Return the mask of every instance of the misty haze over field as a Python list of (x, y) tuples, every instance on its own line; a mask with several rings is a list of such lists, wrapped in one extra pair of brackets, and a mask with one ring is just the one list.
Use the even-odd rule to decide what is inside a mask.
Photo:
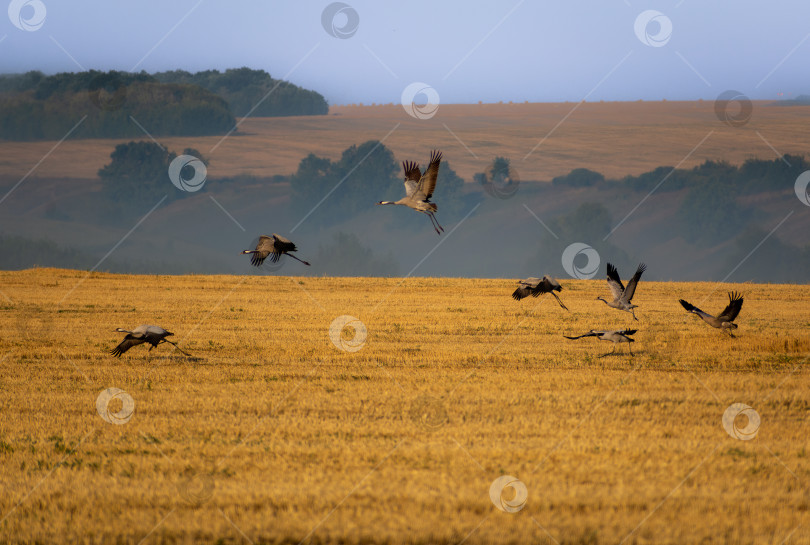
[[(650, 279), (806, 282), (810, 279), (810, 212), (807, 120), (810, 116), (810, 77), (803, 63), (810, 43), (803, 22), (810, 11), (804, 4), (719, 3), (708, 6), (687, 2), (665, 7), (622, 2), (585, 8), (520, 2), (471, 10), (461, 2), (382, 7), (372, 3), (306, 3), (276, 6), (254, 1), (236, 7), (200, 2), (127, 5), (87, 2), (80, 11), (49, 2), (16, 2), (0, 28), (0, 184), (0, 268), (48, 266), (140, 273), (515, 277), (549, 273), (565, 278), (602, 277), (608, 260), (626, 271), (644, 260)], [(445, 153), (434, 198), (445, 233), (437, 237), (426, 217), (404, 207), (377, 207), (374, 202), (403, 197), (401, 161), (414, 160), (425, 169), (432, 148)], [(292, 239), (311, 268), (289, 259), (255, 270), (239, 252), (253, 247), (258, 236), (275, 232)]]

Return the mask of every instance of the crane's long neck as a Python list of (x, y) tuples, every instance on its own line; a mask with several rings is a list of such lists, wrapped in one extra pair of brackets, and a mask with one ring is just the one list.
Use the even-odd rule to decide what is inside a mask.
[(608, 304), (608, 302), (604, 299), (601, 297), (597, 297), (596, 299), (601, 301), (605, 303), (606, 304)]
[(376, 204), (381, 205), (394, 205), (399, 204), (398, 202), (394, 201), (381, 201)]

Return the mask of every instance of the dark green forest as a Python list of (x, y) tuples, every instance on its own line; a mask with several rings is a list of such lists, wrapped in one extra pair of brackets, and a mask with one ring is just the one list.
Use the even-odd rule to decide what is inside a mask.
[(225, 133), (234, 128), (237, 116), (269, 116), (326, 114), (329, 106), (320, 94), (274, 79), (266, 71), (241, 68), (223, 72), (206, 71), (193, 74), (182, 71), (165, 72), (160, 74), (91, 71), (76, 73), (61, 73), (49, 76), (37, 71), (13, 75), (0, 75), (0, 139), (24, 141), (47, 139), (58, 140), (69, 135), (73, 138), (128, 138), (141, 137), (146, 133), (155, 136), (199, 136)]
[(226, 100), (233, 115), (240, 117), (272, 117), (306, 115), (327, 115), (329, 106), (325, 98), (317, 92), (304, 89), (285, 81), (273, 79), (265, 70), (255, 70), (244, 67), (236, 69), (229, 69), (224, 72), (209, 70), (193, 73), (181, 70), (169, 71), (154, 74), (155, 79), (163, 83), (186, 84), (198, 86), (212, 92)]

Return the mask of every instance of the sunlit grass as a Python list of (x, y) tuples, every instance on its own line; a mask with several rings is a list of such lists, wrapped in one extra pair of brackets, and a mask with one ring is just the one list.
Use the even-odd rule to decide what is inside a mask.
[[(322, 542), (554, 543), (635, 543), (782, 543), (807, 543), (809, 389), (804, 366), (810, 350), (809, 286), (642, 282), (636, 295), (638, 322), (594, 299), (607, 291), (604, 281), (561, 280), (567, 313), (550, 298), (511, 300), (511, 280), (306, 278), (254, 276), (125, 276), (44, 269), (0, 274), (0, 524), (1, 542), (141, 542)], [(112, 330), (143, 323), (163, 325), (191, 358), (172, 352), (170, 345), (134, 347), (119, 360), (107, 354), (123, 337)], [(721, 311), (732, 288), (746, 296), (734, 340), (684, 312), (676, 300), (682, 297), (709, 312)], [(498, 511), (489, 499), (489, 485), (502, 473), (518, 477), (529, 490), (527, 505), (514, 515)], [(752, 406), (762, 418), (758, 435), (751, 442), (730, 438), (720, 422), (725, 409), (736, 401)], [(340, 352), (329, 339), (329, 325), (342, 314), (358, 317), (369, 331), (364, 347), (355, 352)], [(128, 423), (114, 426), (96, 412), (96, 399), (105, 388), (120, 388), (134, 399), (135, 411)], [(615, 327), (638, 328), (631, 358), (623, 344), (609, 357), (612, 344), (592, 338), (569, 342), (562, 335)]]

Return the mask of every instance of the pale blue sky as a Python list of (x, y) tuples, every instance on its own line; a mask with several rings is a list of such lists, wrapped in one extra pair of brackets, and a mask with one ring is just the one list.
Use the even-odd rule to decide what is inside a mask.
[[(36, 69), (49, 73), (87, 69), (145, 70), (149, 72), (180, 68), (191, 71), (245, 66), (268, 70), (272, 75), (321, 92), (331, 104), (399, 102), (404, 87), (417, 80), (435, 88), (443, 103), (514, 101), (644, 100), (713, 99), (730, 88), (756, 99), (773, 99), (810, 93), (810, 2), (671, 1), (618, 0), (585, 2), (518, 1), (488, 2), (410, 0), (406, 2), (350, 0), (346, 2), (357, 14), (360, 23), (352, 37), (343, 40), (327, 34), (320, 17), (330, 1), (296, 2), (191, 0), (122, 2), (95, 0), (71, 2), (51, 0), (12, 0), (11, 7), (41, 1), (47, 10), (43, 24), (34, 32), (15, 28), (9, 16), (0, 18), (0, 72), (20, 72)], [(657, 10), (672, 24), (669, 39), (660, 47), (647, 46), (636, 34), (633, 23), (646, 10)], [(644, 28), (654, 37), (659, 31), (660, 16)], [(22, 19), (32, 19), (36, 5), (22, 7)], [(338, 13), (336, 21), (339, 27), (348, 20)]]

